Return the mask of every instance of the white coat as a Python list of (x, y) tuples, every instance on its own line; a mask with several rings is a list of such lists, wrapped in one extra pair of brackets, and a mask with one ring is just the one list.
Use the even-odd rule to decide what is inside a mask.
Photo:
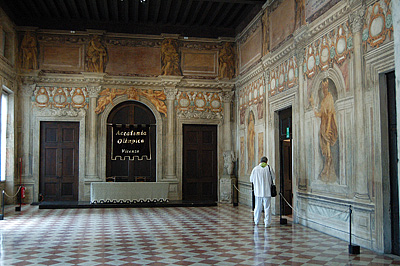
[(271, 177), (273, 181), (274, 179), (275, 181), (275, 175), (272, 169), (269, 165), (262, 167), (260, 162), (260, 164), (253, 169), (250, 176), (250, 182), (252, 182), (254, 186), (254, 195), (257, 197), (271, 197), (271, 193), (270, 189), (271, 183)]

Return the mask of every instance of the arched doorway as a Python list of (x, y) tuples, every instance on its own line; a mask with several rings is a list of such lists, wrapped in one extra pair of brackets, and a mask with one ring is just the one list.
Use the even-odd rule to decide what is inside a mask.
[[(156, 182), (156, 118), (150, 109), (145, 105), (136, 101), (127, 101), (116, 105), (110, 113), (107, 119), (107, 135), (106, 170), (106, 177), (114, 177), (116, 182), (134, 182), (139, 181), (152, 182)], [(151, 160), (144, 159), (142, 160), (133, 159), (135, 160), (123, 160), (119, 159), (115, 160), (111, 160), (111, 146), (112, 125), (116, 124), (129, 125), (142, 125), (140, 124), (150, 125), (150, 138)]]

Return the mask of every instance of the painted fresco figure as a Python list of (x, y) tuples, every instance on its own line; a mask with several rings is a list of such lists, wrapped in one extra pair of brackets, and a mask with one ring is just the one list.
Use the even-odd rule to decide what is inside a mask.
[(36, 69), (37, 67), (37, 44), (36, 40), (34, 36), (31, 32), (27, 31), (23, 39), (21, 44), (22, 60), (22, 68), (25, 69)]
[(228, 42), (226, 42), (220, 51), (219, 56), (219, 78), (222, 79), (226, 78), (231, 80), (234, 76), (234, 62), (235, 64), (234, 57), (234, 50), (232, 44)]
[(88, 48), (86, 61), (87, 59), (87, 69), (89, 72), (93, 72), (102, 73), (104, 72), (107, 61), (107, 53), (106, 49), (101, 42), (100, 37), (98, 36), (94, 36), (90, 42)]
[(166, 39), (162, 42), (161, 53), (161, 58), (162, 68), (161, 75), (173, 75), (177, 76), (181, 75), (179, 68), (179, 60), (178, 47), (177, 42), (172, 39)]
[(319, 112), (314, 110), (315, 115), (321, 119), (320, 129), (319, 136), (319, 140), (322, 154), (325, 158), (324, 167), (320, 175), (322, 181), (329, 182), (336, 182), (336, 175), (333, 164), (332, 159), (331, 147), (335, 144), (338, 138), (338, 132), (337, 127), (336, 114), (334, 104), (334, 100), (332, 94), (328, 91), (329, 79), (325, 79), (321, 82), (324, 97), (321, 103)]

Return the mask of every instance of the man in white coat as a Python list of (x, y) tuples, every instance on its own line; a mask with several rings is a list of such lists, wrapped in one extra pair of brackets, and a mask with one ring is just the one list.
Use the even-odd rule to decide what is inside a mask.
[(270, 191), (271, 184), (271, 180), (275, 179), (274, 171), (272, 169), (268, 164), (268, 160), (266, 157), (262, 157), (259, 165), (253, 168), (249, 181), (253, 183), (255, 199), (254, 220), (255, 225), (257, 225), (261, 216), (262, 206), (264, 206), (265, 219), (264, 220), (265, 227), (271, 227), (271, 211), (270, 207), (271, 203), (271, 189)]

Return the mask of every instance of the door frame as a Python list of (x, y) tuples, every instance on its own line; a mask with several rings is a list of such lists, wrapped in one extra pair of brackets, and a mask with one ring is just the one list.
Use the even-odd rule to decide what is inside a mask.
[[(156, 150), (156, 182), (165, 181), (172, 182), (176, 180), (165, 180), (165, 175), (163, 175), (163, 162), (164, 158), (163, 149), (163, 138), (162, 134), (163, 130), (163, 123), (161, 115), (157, 110), (153, 103), (150, 102), (147, 98), (140, 96), (138, 100), (130, 100), (126, 95), (122, 95), (116, 97), (113, 101), (113, 105), (110, 104), (106, 106), (104, 110), (98, 117), (98, 124), (97, 128), (99, 129), (98, 134), (97, 151), (98, 155), (96, 167), (99, 178), (95, 181), (105, 181), (106, 177), (106, 156), (107, 134), (107, 121), (110, 113), (114, 107), (123, 102), (128, 101), (134, 101), (139, 102), (147, 106), (151, 110), (155, 117), (156, 121), (156, 143), (157, 141)], [(173, 193), (170, 187), (169, 198), (175, 199), (174, 191)]]
[(178, 182), (176, 187), (179, 199), (182, 199), (183, 181), (183, 125), (187, 124), (190, 125), (213, 125), (217, 126), (217, 197), (218, 203), (220, 200), (220, 195), (219, 190), (220, 186), (219, 182), (223, 172), (223, 156), (222, 157), (223, 150), (220, 148), (222, 143), (222, 138), (221, 133), (223, 129), (222, 126), (223, 125), (222, 120), (218, 120), (214, 119), (210, 120), (202, 119), (195, 120), (185, 119), (187, 118), (180, 119), (178, 116), (177, 120), (176, 139), (176, 168), (177, 180)]
[(79, 161), (78, 165), (79, 169), (78, 171), (79, 175), (78, 180), (79, 180), (78, 189), (78, 201), (84, 200), (85, 194), (85, 176), (86, 154), (85, 148), (86, 146), (85, 136), (86, 132), (86, 123), (85, 121), (86, 111), (82, 110), (83, 111), (76, 111), (76, 117), (61, 117), (55, 116), (49, 112), (49, 117), (44, 115), (48, 113), (41, 114), (41, 116), (37, 115), (33, 120), (32, 127), (32, 132), (37, 132), (37, 134), (32, 134), (33, 151), (32, 162), (32, 172), (34, 177), (34, 181), (32, 185), (33, 202), (38, 202), (39, 198), (39, 194), (40, 158), (40, 122), (79, 122)]
[[(40, 131), (41, 133), (46, 131), (46, 128), (57, 128), (57, 143), (55, 148), (60, 152), (59, 141), (59, 134), (61, 133), (61, 136), (64, 136), (59, 130), (61, 125), (61, 129), (74, 129), (74, 142), (68, 142), (68, 144), (61, 145), (62, 149), (67, 147), (71, 148), (71, 145), (78, 150), (76, 153), (74, 150), (74, 165), (77, 165), (78, 169), (74, 167), (73, 173), (74, 171), (73, 179), (71, 180), (74, 185), (72, 190), (73, 194), (72, 199), (66, 200), (64, 201), (74, 201), (78, 200), (79, 193), (79, 133), (79, 122), (52, 121), (48, 121), (40, 124)], [(45, 167), (43, 163), (44, 157), (44, 150), (40, 146), (41, 152), (40, 161), (39, 190), (39, 195), (47, 195), (48, 190), (45, 189), (45, 181), (50, 181), (44, 176), (46, 171), (43, 171), (43, 167)], [(62, 183), (57, 177), (58, 187), (58, 195), (56, 199), (52, 199), (48, 201), (63, 201), (62, 188)], [(40, 137), (40, 145), (43, 145), (47, 142), (42, 138), (43, 134)], [(56, 167), (58, 169), (59, 158), (55, 159)], [(44, 123), (51, 123), (51, 125), (45, 126)], [(58, 152), (56, 157), (60, 157), (59, 156)], [(61, 181), (65, 181), (64, 177)], [(43, 199), (47, 201), (45, 196)], [(62, 173), (63, 169), (62, 167), (61, 171)], [(68, 126), (66, 127), (66, 123)], [(54, 174), (57, 175), (58, 173)], [(75, 131), (78, 130), (78, 132)]]

